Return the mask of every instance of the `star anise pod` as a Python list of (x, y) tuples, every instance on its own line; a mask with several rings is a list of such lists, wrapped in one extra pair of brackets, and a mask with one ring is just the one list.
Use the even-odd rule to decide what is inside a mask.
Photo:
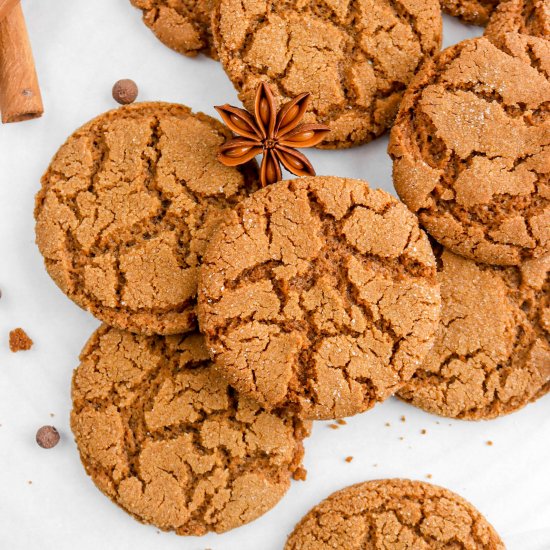
[(227, 104), (215, 108), (229, 128), (240, 137), (229, 140), (219, 149), (218, 158), (225, 166), (235, 166), (246, 163), (259, 154), (263, 154), (261, 169), (261, 184), (265, 186), (279, 181), (282, 177), (281, 164), (290, 172), (298, 176), (315, 176), (315, 170), (307, 158), (295, 148), (313, 147), (321, 142), (329, 132), (328, 126), (320, 124), (310, 124), (300, 123), (308, 107), (310, 93), (303, 93), (288, 102), (278, 111), (274, 95), (267, 84), (261, 83), (256, 93), (254, 113)]

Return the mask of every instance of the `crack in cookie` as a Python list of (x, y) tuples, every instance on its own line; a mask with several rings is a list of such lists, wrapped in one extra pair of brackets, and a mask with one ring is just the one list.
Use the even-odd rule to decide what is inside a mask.
[(468, 23), (483, 26), (487, 24), (492, 13), (503, 0), (441, 0), (441, 6), (444, 12), (457, 17)]
[(365, 182), (341, 178), (319, 177), (281, 182), (258, 192), (235, 208), (213, 236), (203, 260), (199, 288), (199, 321), (219, 370), (239, 391), (249, 394), (267, 407), (292, 405), (308, 418), (337, 418), (362, 412), (390, 396), (411, 377), (432, 345), (438, 322), (440, 303), (434, 256), (426, 236), (419, 228), (416, 218), (401, 203), (382, 191), (372, 191)]

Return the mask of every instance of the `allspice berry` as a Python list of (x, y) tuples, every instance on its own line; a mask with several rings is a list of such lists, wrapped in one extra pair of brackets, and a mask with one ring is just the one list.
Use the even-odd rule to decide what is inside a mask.
[(58, 443), (60, 439), (60, 435), (56, 428), (52, 426), (43, 426), (37, 431), (36, 436), (36, 441), (39, 446), (45, 449), (49, 449), (55, 447)]
[(113, 98), (120, 104), (124, 105), (132, 103), (135, 101), (138, 95), (138, 88), (136, 84), (133, 80), (129, 79), (123, 79), (116, 82), (113, 87), (112, 92)]

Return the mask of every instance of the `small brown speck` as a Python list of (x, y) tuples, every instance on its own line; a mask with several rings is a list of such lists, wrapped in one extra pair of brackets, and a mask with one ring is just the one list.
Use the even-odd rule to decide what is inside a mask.
[(349, 456), (345, 458), (345, 462), (347, 463), (351, 463), (353, 461), (354, 457), (353, 456)]
[(388, 422), (386, 422), (385, 425), (386, 427), (390, 427), (392, 425)]
[(22, 90), (21, 95), (28, 97), (33, 95), (33, 91), (30, 89), (27, 88)]
[(427, 474), (426, 477), (428, 479), (432, 479), (433, 475), (432, 477), (432, 474)]
[(374, 468), (378, 467), (378, 464), (373, 464), (373, 467), (376, 467)]
[(426, 429), (422, 429), (420, 433), (423, 435), (427, 434), (427, 430)]
[(32, 485), (33, 481), (32, 483), (32, 480), (28, 480), (27, 483), (30, 485)]
[(340, 429), (338, 428), (340, 427), (336, 424), (329, 424), (328, 427), (334, 430)]
[(399, 436), (399, 440), (402, 441), (405, 439), (402, 435), (400, 438)]
[(26, 351), (32, 348), (33, 342), (22, 328), (16, 328), (9, 333), (9, 347), (12, 352)]
[(343, 425), (347, 425), (347, 422), (343, 419), (338, 419), (337, 418), (336, 423), (342, 426)]
[(54, 413), (50, 413), (50, 417), (54, 418), (53, 417), (56, 415)]
[(486, 442), (486, 445), (489, 446), (493, 446), (493, 441), (490, 440)]
[(406, 422), (406, 418), (404, 415), (400, 417), (401, 422)]

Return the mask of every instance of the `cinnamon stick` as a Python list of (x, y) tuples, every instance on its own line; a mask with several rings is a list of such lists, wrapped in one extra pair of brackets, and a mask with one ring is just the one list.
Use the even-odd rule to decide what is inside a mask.
[(43, 114), (43, 106), (31, 48), (21, 5), (17, 2), (0, 22), (0, 108), (3, 123), (17, 122), (39, 117)]

